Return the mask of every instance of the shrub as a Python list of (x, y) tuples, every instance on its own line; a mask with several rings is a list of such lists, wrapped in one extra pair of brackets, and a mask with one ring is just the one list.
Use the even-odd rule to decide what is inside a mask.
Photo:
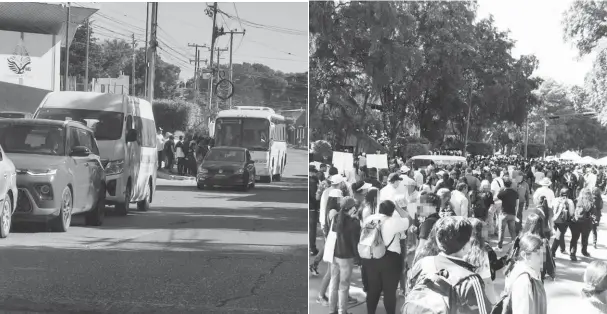
[(588, 156), (595, 158), (595, 159), (600, 158), (600, 154), (602, 153), (598, 150), (599, 149), (593, 148), (582, 149), (582, 155), (583, 157)]
[(493, 145), (489, 143), (479, 142), (468, 142), (467, 145), (467, 152), (471, 154), (472, 155), (490, 155), (494, 154)]
[[(546, 148), (545, 145), (541, 144), (528, 143), (527, 148), (527, 157), (530, 158), (536, 158), (543, 157), (544, 152)], [(523, 157), (525, 153), (525, 145), (521, 145), (521, 149), (520, 153)]]
[(324, 140), (318, 140), (312, 144), (312, 152), (316, 161), (324, 161), (332, 158), (333, 152), (332, 148), (330, 143)]
[(158, 99), (153, 101), (153, 112), (157, 127), (162, 127), (165, 131), (173, 133), (178, 130), (192, 130), (200, 127), (203, 123), (203, 114), (201, 108), (197, 104), (181, 100)]

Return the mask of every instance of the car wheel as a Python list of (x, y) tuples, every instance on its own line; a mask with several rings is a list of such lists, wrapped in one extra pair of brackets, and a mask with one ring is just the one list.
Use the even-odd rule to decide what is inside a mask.
[(125, 190), (125, 198), (124, 202), (118, 203), (117, 203), (115, 207), (116, 213), (120, 216), (127, 216), (130, 205), (131, 193), (131, 186), (129, 181)]
[(2, 203), (2, 211), (0, 214), (0, 238), (5, 238), (9, 235), (11, 226), (12, 214), (12, 204), (10, 198), (6, 194), (5, 198)]
[(277, 174), (273, 176), (273, 181), (280, 182), (281, 180), (281, 175), (279, 174)]
[(103, 223), (105, 215), (105, 193), (107, 192), (103, 188), (99, 196), (95, 207), (85, 214), (85, 225), (90, 226), (101, 226)]
[(249, 190), (250, 185), (249, 182), (249, 178), (247, 177), (245, 177), (243, 181), (244, 182), (242, 188), (241, 186), (241, 190), (245, 192)]
[(71, 222), (72, 209), (73, 205), (73, 199), (71, 191), (69, 187), (65, 187), (62, 194), (60, 213), (59, 211), (59, 217), (57, 217), (51, 221), (51, 230), (55, 232), (65, 232), (69, 229)]
[(197, 188), (200, 190), (203, 190), (205, 187), (206, 186), (202, 183), (198, 182), (197, 184)]
[(146, 189), (146, 191), (145, 195), (146, 195), (145, 199), (137, 202), (137, 207), (138, 211), (147, 211), (150, 209), (151, 197), (152, 195), (151, 191), (152, 191), (150, 184), (148, 182)]

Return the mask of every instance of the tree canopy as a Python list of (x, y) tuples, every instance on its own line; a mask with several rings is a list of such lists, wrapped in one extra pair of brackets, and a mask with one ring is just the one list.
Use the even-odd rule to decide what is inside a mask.
[(391, 148), (395, 147), (397, 138), (418, 130), (422, 136), (434, 143), (443, 141), (447, 134), (462, 139), (465, 135), (469, 104), (471, 109), (470, 139), (481, 139), (483, 128), (499, 121), (522, 125), (530, 109), (538, 105), (538, 101), (532, 92), (542, 81), (531, 76), (539, 63), (534, 56), (513, 57), (510, 51), (514, 44), (507, 32), (499, 31), (491, 18), (476, 21), (476, 4), (472, 2), (310, 2), (310, 34), (311, 40), (310, 73), (311, 120), (328, 121), (332, 123), (321, 123), (319, 135), (332, 136), (334, 141), (338, 141), (349, 133), (358, 130), (364, 130), (379, 137), (385, 135)]

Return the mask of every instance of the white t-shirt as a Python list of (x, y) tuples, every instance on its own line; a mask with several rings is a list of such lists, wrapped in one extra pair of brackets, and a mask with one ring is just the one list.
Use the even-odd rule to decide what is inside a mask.
[(389, 243), (391, 245), (385, 249), (400, 254), (401, 250), (400, 244), (401, 234), (407, 230), (409, 226), (409, 220), (401, 217), (396, 210), (391, 218), (387, 216), (382, 214), (377, 214), (369, 216), (365, 220), (364, 224), (371, 220), (381, 220), (382, 222), (381, 230), (384, 243), (387, 247)]
[(161, 134), (157, 134), (157, 151), (163, 151), (164, 147), (164, 136)]
[(423, 180), (423, 176), (420, 171), (414, 171), (414, 179), (418, 187), (422, 187), (423, 183), (424, 184)]
[(465, 194), (457, 190), (456, 190), (451, 193), (451, 197), (450, 202), (457, 216), (468, 217), (468, 206), (469, 202), (468, 199)]
[(176, 156), (177, 158), (181, 158), (185, 157), (184, 151), (183, 151), (182, 147), (177, 147), (177, 144), (180, 143), (183, 145), (185, 145), (182, 141), (178, 141), (176, 144)]

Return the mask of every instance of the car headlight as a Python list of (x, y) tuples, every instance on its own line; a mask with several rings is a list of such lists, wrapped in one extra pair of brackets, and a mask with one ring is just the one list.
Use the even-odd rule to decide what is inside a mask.
[(244, 173), (244, 169), (242, 167), (240, 170), (239, 168), (236, 172), (236, 174), (240, 174)]
[(124, 170), (124, 160), (114, 160), (116, 161), (111, 161), (106, 165), (105, 170), (106, 175), (110, 175), (119, 174), (123, 172)]
[(23, 174), (25, 174), (33, 176), (45, 176), (54, 175), (57, 173), (57, 169), (48, 169), (44, 170), (36, 169), (20, 169), (16, 172)]

